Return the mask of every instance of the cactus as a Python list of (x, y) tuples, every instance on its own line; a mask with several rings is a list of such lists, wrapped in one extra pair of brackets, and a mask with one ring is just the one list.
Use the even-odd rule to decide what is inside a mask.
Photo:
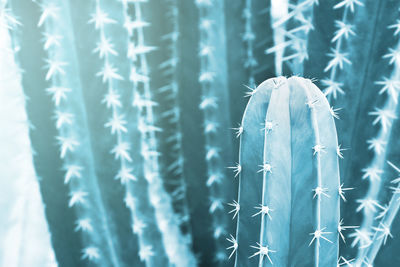
[[(128, 14), (128, 5), (126, 1), (122, 1), (122, 5), (111, 5), (104, 1), (95, 1), (96, 10), (91, 17), (96, 29), (99, 33), (98, 44), (94, 50), (104, 62), (104, 66), (101, 72), (103, 81), (107, 86), (107, 90), (103, 101), (111, 112), (110, 120), (104, 126), (110, 128), (111, 134), (116, 136), (116, 145), (110, 150), (114, 156), (115, 160), (119, 161), (120, 167), (114, 179), (119, 179), (121, 183), (125, 188), (126, 192), (124, 200), (126, 207), (130, 210), (132, 223), (132, 232), (138, 236), (139, 249), (138, 254), (141, 260), (148, 266), (166, 265), (168, 261), (166, 257), (164, 247), (155, 240), (162, 238), (156, 226), (154, 210), (148, 202), (148, 194), (145, 193), (149, 186), (145, 180), (142, 170), (143, 159), (138, 149), (136, 153), (130, 153), (131, 147), (142, 147), (140, 142), (136, 141), (140, 138), (141, 134), (137, 122), (133, 125), (126, 125), (127, 121), (136, 121), (136, 117), (139, 116), (139, 111), (134, 107), (124, 101), (120, 101), (121, 97), (132, 97), (137, 93), (135, 89), (132, 90), (131, 85), (120, 80), (127, 78), (119, 75), (116, 68), (112, 70), (115, 65), (132, 69), (132, 66), (128, 64), (121, 64), (118, 53), (114, 50), (113, 40), (119, 41), (120, 36), (124, 36), (117, 48), (121, 46), (126, 49), (118, 49), (118, 51), (125, 51), (130, 56), (135, 57), (134, 47), (128, 47), (128, 44), (133, 45), (128, 39), (128, 35), (135, 27), (130, 26), (135, 23), (131, 21)], [(107, 67), (111, 71), (108, 78), (106, 71)], [(107, 12), (112, 12), (114, 18), (108, 16)], [(130, 108), (123, 108), (126, 103)], [(125, 33), (121, 25), (125, 25)], [(120, 34), (117, 30), (122, 31)]]
[(238, 224), (237, 222), (236, 238), (231, 237), (232, 253), (236, 251), (235, 266), (268, 266), (272, 264), (279, 266), (293, 265), (308, 266), (335, 266), (338, 258), (339, 212), (340, 183), (339, 178), (336, 131), (332, 112), (327, 101), (319, 89), (308, 80), (296, 77), (288, 78), (280, 77), (267, 80), (256, 89), (250, 99), (243, 117), (240, 150), (240, 161), (236, 170), (239, 175), (239, 195), (236, 209)]
[[(107, 265), (121, 266), (121, 260), (116, 243), (114, 239), (113, 228), (107, 214), (107, 210), (103, 202), (94, 167), (94, 159), (91, 149), (91, 140), (87, 135), (88, 129), (86, 112), (82, 104), (82, 89), (76, 67), (77, 60), (73, 42), (73, 33), (68, 27), (70, 19), (68, 15), (69, 9), (68, 3), (55, 0), (45, 0), (40, 4), (42, 13), (38, 23), (38, 27), (44, 27), (44, 49), (48, 54), (45, 80), (49, 82), (49, 86), (46, 90), (51, 96), (54, 102), (56, 125), (58, 132), (57, 138), (60, 148), (60, 157), (63, 161), (65, 173), (64, 182), (70, 189), (68, 207), (75, 209), (77, 219), (75, 230), (83, 232), (81, 236), (83, 245), (81, 259), (99, 263)], [(109, 79), (104, 71), (105, 82)], [(101, 231), (105, 234), (100, 235)]]
[(227, 218), (225, 214), (224, 206), (230, 193), (227, 180), (226, 169), (223, 159), (229, 158), (231, 148), (230, 139), (226, 138), (230, 120), (229, 116), (220, 116), (221, 112), (228, 110), (227, 103), (223, 100), (229, 98), (227, 78), (227, 71), (226, 58), (219, 55), (226, 53), (226, 37), (224, 34), (224, 16), (217, 10), (224, 10), (224, 5), (223, 1), (195, 0), (199, 13), (199, 51), (200, 71), (198, 79), (201, 89), (202, 97), (199, 107), (203, 114), (203, 130), (205, 141), (205, 156), (207, 175), (206, 185), (209, 191), (209, 212), (212, 216), (212, 230), (216, 245), (214, 258), (213, 260), (220, 263), (224, 262), (226, 258), (224, 236), (227, 231)]
[[(156, 222), (161, 233), (165, 251), (171, 264), (178, 266), (188, 266), (195, 265), (195, 258), (190, 249), (190, 241), (182, 235), (179, 225), (179, 221), (173, 210), (171, 196), (167, 194), (164, 188), (158, 159), (159, 155), (157, 144), (156, 133), (161, 130), (154, 125), (155, 119), (153, 107), (156, 103), (153, 101), (150, 89), (149, 69), (146, 54), (154, 49), (145, 43), (144, 28), (147, 24), (142, 16), (142, 4), (140, 0), (131, 2), (134, 13), (134, 20), (138, 25), (131, 30), (130, 34), (131, 42), (131, 74), (130, 78), (133, 83), (134, 100), (131, 104), (139, 109), (139, 113), (137, 118), (139, 131), (141, 132), (141, 153), (144, 159), (144, 164), (143, 168), (145, 177), (148, 182), (148, 191), (150, 203), (154, 206)], [(128, 1), (124, 4), (127, 5)]]
[[(39, 188), (39, 178), (36, 174), (33, 163), (33, 150), (29, 136), (30, 124), (28, 120), (25, 105), (27, 100), (22, 90), (21, 77), (21, 72), (16, 56), (20, 48), (15, 37), (19, 32), (20, 23), (11, 12), (7, 1), (0, 1), (0, 35), (3, 41), (0, 45), (0, 71), (2, 75), (0, 82), (0, 119), (3, 123), (0, 138), (1, 142), (0, 167), (3, 171), (1, 176), (0, 183), (2, 190), (2, 200), (0, 206), (0, 233), (2, 237), (0, 244), (0, 266), (43, 266), (54, 267), (58, 266), (55, 257), (53, 248), (50, 242), (50, 234), (45, 216), (45, 208)], [(14, 34), (13, 44), (11, 38)]]

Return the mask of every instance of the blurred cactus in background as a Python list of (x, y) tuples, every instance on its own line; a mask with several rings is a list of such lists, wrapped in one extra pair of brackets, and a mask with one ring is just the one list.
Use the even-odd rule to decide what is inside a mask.
[(1, 138), (0, 215), (1, 234), (0, 267), (21, 266), (155, 266), (396, 266), (400, 264), (400, 255), (396, 252), (400, 246), (399, 190), (400, 154), (399, 94), (400, 88), (400, 3), (395, 0), (270, 0), (266, 1), (248, 0), (0, 0), (0, 80)]

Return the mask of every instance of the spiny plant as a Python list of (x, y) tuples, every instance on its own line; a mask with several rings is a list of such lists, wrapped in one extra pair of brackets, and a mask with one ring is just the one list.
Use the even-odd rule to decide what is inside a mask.
[[(43, 47), (47, 54), (46, 64), (47, 72), (45, 78), (49, 85), (46, 90), (51, 96), (54, 103), (55, 115), (55, 126), (58, 131), (56, 138), (60, 147), (60, 157), (63, 162), (65, 172), (64, 183), (70, 187), (68, 207), (75, 209), (76, 217), (76, 224), (75, 231), (80, 231), (83, 245), (81, 259), (105, 265), (122, 266), (118, 248), (114, 238), (114, 229), (111, 222), (101, 194), (95, 169), (94, 157), (91, 148), (91, 141), (87, 133), (89, 132), (85, 107), (82, 103), (82, 87), (77, 66), (77, 56), (74, 44), (74, 34), (69, 26), (71, 22), (69, 15), (70, 8), (68, 3), (55, 0), (47, 0), (40, 3), (42, 12), (37, 25), (44, 28), (43, 34), (45, 37)], [(114, 81), (123, 79), (110, 64), (108, 60), (109, 53), (113, 52), (112, 45), (104, 46), (107, 41), (103, 28), (106, 24), (115, 22), (100, 11), (99, 1), (96, 1), (95, 14), (89, 22), (95, 23), (96, 29), (100, 29), (101, 35), (99, 45), (94, 51), (99, 53), (104, 59), (104, 68), (96, 75), (101, 77), (103, 82), (110, 84)], [(123, 120), (114, 109), (113, 119), (106, 123), (105, 127), (111, 127), (112, 133), (126, 131)], [(111, 152), (115, 154), (115, 159), (130, 160), (129, 156), (119, 143)], [(123, 161), (120, 169), (127, 171)], [(121, 180), (127, 178), (119, 175)]]
[[(24, 127), (7, 146), (15, 143), (14, 151), (24, 150), (23, 165), (30, 169), (25, 180), (36, 184), (27, 196), (35, 199), (38, 226), (20, 211), (11, 215), (4, 228), (5, 244), (17, 233), (26, 238), (19, 229), (39, 229), (47, 238), (40, 247), (43, 261), (62, 266), (170, 266), (230, 266), (235, 251), (238, 264), (265, 265), (300, 262), (293, 245), (308, 257), (302, 262), (311, 265), (325, 258), (333, 266), (386, 266), (400, 260), (395, 250), (400, 246), (400, 238), (393, 238), (399, 230), (398, 202), (399, 122), (398, 94), (400, 90), (398, 69), (399, 3), (394, 0), (323, 0), (232, 1), (224, 0), (95, 0), (87, 1), (35, 0), (1, 0), (2, 33), (12, 35), (11, 50), (8, 37), (0, 39), (7, 70), (14, 81), (0, 79), (4, 86), (18, 89), (11, 96), (6, 89), (4, 99), (19, 98), (26, 102), (27, 119), (22, 118)], [(339, 146), (336, 157), (332, 147), (305, 150), (310, 161), (304, 164), (308, 171), (319, 164), (312, 165), (319, 157), (323, 167), (327, 156), (340, 158), (342, 183), (337, 178), (337, 165), (332, 187), (318, 189), (317, 178), (309, 185), (298, 185), (306, 191), (298, 204), (309, 203), (306, 216), (300, 216), (292, 207), (289, 212), (309, 227), (303, 231), (282, 232), (290, 221), (282, 206), (288, 206), (287, 196), (277, 195), (286, 184), (297, 180), (278, 172), (293, 166), (275, 167), (263, 159), (281, 162), (294, 154), (282, 149), (284, 143), (310, 145), (316, 129), (310, 122), (301, 126), (311, 134), (297, 139), (277, 132), (300, 114), (286, 112), (295, 101), (305, 118), (325, 116), (336, 118)], [(340, 196), (345, 200), (339, 221), (338, 207), (328, 216), (331, 226), (317, 225), (317, 203), (337, 202)], [(14, 182), (13, 159), (6, 157), (2, 160), (8, 195), (21, 200), (25, 189), (10, 186)], [(325, 94), (330, 106), (314, 86), (300, 78), (270, 80), (255, 89), (265, 78), (296, 74), (312, 78)], [(249, 153), (239, 159), (239, 165), (234, 166), (234, 152), (239, 142), (241, 136), (241, 149), (258, 155), (250, 169), (244, 162)], [(20, 242), (10, 247), (14, 253), (1, 258), (9, 267), (17, 250), (29, 249), (31, 243)], [(260, 107), (260, 125), (248, 126), (254, 105)], [(238, 180), (229, 178), (240, 173), (240, 198), (233, 201)], [(276, 115), (286, 123), (270, 124), (264, 120)], [(304, 92), (318, 95), (319, 102), (302, 101), (307, 97)], [(238, 125), (247, 101), (243, 96), (251, 97), (243, 123)], [(239, 230), (236, 237), (230, 228), (239, 215)], [(1, 107), (5, 114), (15, 111), (10, 103)], [(292, 83), (304, 85), (310, 90), (296, 90)], [(334, 128), (331, 124), (329, 134), (322, 136), (332, 141)], [(259, 143), (246, 146), (248, 138), (257, 139)], [(45, 209), (37, 196), (39, 183)], [(13, 138), (13, 129), (6, 129), (6, 138)], [(255, 182), (259, 187), (243, 187), (249, 181)], [(252, 190), (258, 192), (247, 199), (243, 196)], [(283, 184), (268, 178), (282, 176)], [(323, 258), (328, 247), (336, 251)], [(19, 222), (10, 232), (12, 219)], [(23, 105), (18, 105), (18, 114), (23, 114)], [(26, 254), (20, 257), (21, 263), (29, 258)], [(351, 242), (340, 242), (348, 236), (352, 238)], [(275, 111), (286, 105), (285, 113)], [(337, 247), (344, 257), (337, 258)], [(286, 95), (291, 98), (275, 102)], [(344, 199), (344, 191), (352, 190)], [(48, 228), (43, 220), (44, 209)], [(244, 179), (251, 171), (254, 176)]]
[[(180, 233), (177, 217), (171, 207), (170, 196), (165, 192), (158, 168), (158, 156), (155, 134), (159, 129), (154, 125), (152, 111), (154, 103), (149, 92), (149, 72), (146, 61), (146, 54), (154, 49), (144, 43), (143, 28), (149, 25), (141, 16), (141, 2), (124, 1), (122, 2), (94, 1), (78, 4), (81, 16), (77, 20), (70, 11), (76, 8), (75, 3), (66, 3), (54, 0), (40, 2), (41, 11), (38, 26), (44, 28), (44, 39), (43, 50), (48, 58), (47, 70), (42, 79), (50, 84), (48, 92), (53, 101), (53, 107), (56, 114), (54, 127), (57, 131), (60, 148), (60, 158), (63, 162), (64, 182), (70, 186), (68, 206), (75, 209), (75, 230), (81, 239), (80, 258), (84, 264), (94, 264), (108, 266), (125, 266), (129, 260), (139, 266), (165, 266), (171, 263), (177, 266), (195, 265), (187, 238)], [(115, 228), (114, 221), (120, 221), (120, 209), (112, 213), (109, 206), (115, 206), (108, 196), (120, 193), (126, 196), (122, 199), (129, 213), (132, 233), (129, 238), (123, 239)], [(75, 41), (88, 32), (92, 35), (91, 41), (78, 46)], [(120, 248), (128, 239), (130, 249), (139, 252), (127, 256)], [(76, 265), (79, 260), (75, 258), (64, 260), (60, 255), (61, 263), (68, 265)], [(105, 162), (113, 167), (109, 171), (98, 168)], [(93, 94), (93, 89), (104, 90), (103, 94)], [(73, 251), (65, 250), (66, 255), (76, 255)], [(108, 183), (113, 193), (103, 187)], [(100, 133), (100, 139), (93, 136), (94, 132)], [(18, 1), (15, 9), (21, 12)], [(42, 84), (37, 85), (35, 80), (35, 86), (42, 90)], [(120, 190), (116, 185), (116, 180), (120, 181)], [(92, 110), (100, 111), (93, 117)], [(138, 236), (138, 245), (132, 244)], [(73, 250), (77, 245), (67, 248)], [(132, 20), (131, 10), (134, 14)]]
[[(145, 231), (146, 228), (155, 229), (156, 225), (152, 207), (148, 202), (147, 194), (143, 194), (141, 190), (147, 190), (148, 186), (143, 180), (137, 183), (138, 177), (143, 178), (144, 174), (141, 171), (143, 160), (137, 153), (130, 153), (131, 146), (141, 147), (140, 142), (136, 141), (132, 144), (131, 140), (139, 140), (140, 130), (137, 124), (133, 125), (134, 127), (127, 125), (126, 116), (129, 121), (136, 120), (136, 117), (140, 116), (138, 111), (125, 114), (130, 108), (124, 108), (125, 103), (120, 100), (121, 97), (128, 96), (132, 97), (136, 93), (135, 89), (122, 81), (128, 77), (121, 76), (115, 65), (122, 67), (119, 63), (118, 51), (122, 49), (115, 50), (113, 42), (118, 42), (117, 29), (121, 30), (123, 24), (126, 31), (125, 36), (126, 40), (122, 39), (122, 45), (128, 46), (128, 36), (135, 27), (132, 27), (132, 22), (128, 18), (127, 3), (123, 1), (123, 10), (120, 6), (114, 7), (102, 1), (95, 1), (95, 10), (92, 14), (89, 22), (93, 24), (98, 34), (98, 42), (93, 52), (98, 53), (99, 58), (103, 61), (103, 67), (97, 74), (106, 85), (107, 88), (102, 101), (111, 112), (109, 121), (104, 124), (105, 127), (110, 128), (111, 134), (116, 136), (115, 144), (110, 150), (114, 157), (120, 166), (115, 178), (119, 180), (126, 190), (124, 201), (126, 206), (130, 211), (130, 215), (132, 223), (132, 232), (138, 236), (139, 249), (138, 254), (141, 260), (149, 266), (167, 263), (163, 246), (157, 242), (155, 242), (155, 238), (161, 238), (160, 234), (156, 231)], [(128, 58), (134, 57), (144, 51), (135, 51), (133, 47), (126, 47), (124, 50), (128, 53)], [(109, 17), (109, 12), (112, 12), (115, 18)], [(140, 27), (140, 19), (137, 24), (136, 27)], [(133, 139), (129, 132), (135, 134)], [(127, 63), (125, 67), (132, 69)], [(152, 257), (155, 255), (159, 255), (159, 257)]]
[(296, 77), (288, 78), (280, 77), (267, 80), (256, 88), (250, 99), (243, 116), (239, 160), (236, 173), (239, 177), (239, 196), (235, 206), (234, 215), (238, 219), (235, 239), (232, 235), (229, 240), (232, 244), (231, 256), (236, 252), (235, 266), (268, 266), (274, 264), (281, 266), (293, 265), (310, 266), (333, 266), (337, 263), (339, 243), (339, 197), (344, 194), (340, 186), (339, 176), (336, 132), (333, 115), (326, 99), (319, 89), (308, 80)]

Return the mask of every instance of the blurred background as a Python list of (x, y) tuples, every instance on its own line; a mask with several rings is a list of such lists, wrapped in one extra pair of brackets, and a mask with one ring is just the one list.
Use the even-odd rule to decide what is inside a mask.
[[(242, 115), (248, 100), (256, 86), (270, 77), (299, 75), (311, 79), (325, 94), (337, 118), (336, 123), (340, 146), (340, 171), (347, 197), (341, 204), (341, 216), (348, 227), (340, 244), (340, 266), (400, 266), (400, 248), (397, 187), (400, 161), (398, 106), (400, 79), (400, 2), (392, 0), (167, 0), (0, 0), (0, 267), (83, 266), (234, 266), (236, 217), (239, 210), (237, 200), (240, 168), (238, 155)], [(362, 255), (371, 244), (384, 241), (375, 259), (363, 260)]]

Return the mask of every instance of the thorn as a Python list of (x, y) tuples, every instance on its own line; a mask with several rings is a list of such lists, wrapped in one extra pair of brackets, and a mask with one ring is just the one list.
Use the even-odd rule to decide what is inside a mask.
[(343, 200), (345, 202), (347, 201), (344, 194), (345, 194), (345, 191), (352, 190), (355, 188), (343, 188), (343, 184), (344, 186), (343, 182), (339, 187), (339, 194), (340, 196)]
[(250, 97), (256, 93), (257, 89), (255, 86), (255, 88), (251, 88), (251, 87), (244, 84), (243, 86), (244, 86), (248, 89), (250, 90), (245, 93), (245, 97)]
[(230, 238), (226, 238), (226, 240), (230, 242), (232, 245), (225, 249), (228, 249), (226, 250), (232, 249), (231, 254), (230, 254), (228, 259), (230, 259), (234, 254), (237, 250), (238, 246), (238, 244), (235, 238), (231, 235), (230, 234)]
[(227, 213), (231, 214), (229, 213), (234, 213), (233, 216), (232, 220), (236, 218), (235, 217), (239, 214), (238, 213), (240, 210), (240, 204), (235, 200), (234, 199), (232, 203), (229, 203), (227, 204), (233, 207), (233, 209)]
[(242, 169), (241, 165), (238, 163), (237, 162), (236, 166), (228, 167), (226, 168), (232, 169), (235, 175), (233, 176), (236, 177), (241, 173)]
[(341, 119), (340, 118), (338, 114), (338, 111), (342, 109), (343, 108), (339, 108), (335, 109), (332, 107), (330, 107), (330, 113), (332, 116), (333, 117), (337, 119)]
[(326, 152), (325, 150), (325, 146), (318, 144), (317, 144), (313, 147), (311, 148), (314, 150), (313, 155), (316, 155), (317, 153), (319, 154), (321, 152)]
[(329, 198), (331, 197), (329, 195), (324, 192), (327, 192), (328, 190), (328, 188), (323, 188), (319, 186), (317, 187), (311, 191), (315, 192), (313, 198), (313, 200), (316, 196), (320, 197), (318, 196), (324, 195)]
[(272, 166), (270, 164), (266, 163), (262, 164), (264, 165), (260, 165), (258, 166), (262, 168), (258, 171), (258, 173), (261, 172), (267, 173), (268, 172), (272, 173)]
[(242, 125), (241, 127), (240, 123), (239, 126), (236, 128), (230, 128), (235, 131), (236, 138), (239, 138), (242, 134), (244, 129)]
[(311, 244), (315, 241), (313, 240), (317, 240), (319, 242), (320, 237), (321, 238), (329, 242), (330, 243), (332, 243), (332, 241), (331, 241), (322, 235), (329, 234), (331, 234), (331, 232), (325, 232), (323, 231), (327, 228), (321, 228), (323, 229), (318, 229), (314, 232), (309, 234), (313, 236), (312, 240), (310, 241), (309, 246), (311, 246)]
[(263, 257), (266, 256), (271, 264), (273, 264), (273, 263), (269, 255), (269, 253), (273, 253), (277, 252), (268, 248), (270, 247), (266, 246), (263, 246), (257, 242), (257, 246), (249, 246), (256, 249), (259, 251), (255, 252), (252, 256), (248, 257), (251, 258), (255, 256), (260, 255), (261, 259), (261, 261), (263, 261)]
[(269, 213), (271, 211), (272, 211), (274, 210), (265, 205), (260, 204), (258, 207), (254, 207), (255, 209), (259, 209), (259, 211), (251, 216), (254, 217), (260, 214), (264, 215), (262, 216), (267, 215), (272, 221), (272, 218)]
[(338, 226), (338, 230), (339, 234), (342, 239), (344, 243), (346, 243), (345, 238), (343, 234), (343, 230), (344, 231), (348, 229), (354, 229), (360, 227), (358, 226), (343, 226), (344, 222), (343, 223), (343, 219), (341, 219)]

